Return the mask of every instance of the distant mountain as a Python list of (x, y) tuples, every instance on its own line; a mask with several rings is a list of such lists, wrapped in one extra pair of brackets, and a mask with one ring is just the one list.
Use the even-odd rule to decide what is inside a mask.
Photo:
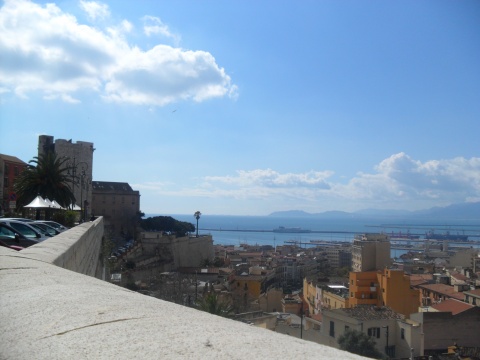
[(316, 215), (314, 214), (308, 213), (304, 211), (300, 210), (290, 210), (288, 211), (280, 211), (271, 213), (269, 216), (276, 217), (311, 217)]
[(480, 202), (473, 202), (469, 203), (464, 203), (454, 204), (444, 207), (435, 207), (428, 209), (416, 211), (386, 209), (365, 209), (353, 212), (352, 213), (340, 211), (329, 211), (321, 213), (309, 213), (301, 210), (297, 210), (273, 212), (268, 216), (277, 217), (318, 217), (325, 218), (380, 217), (406, 217), (450, 219), (449, 220), (455, 219), (476, 220), (480, 220)]

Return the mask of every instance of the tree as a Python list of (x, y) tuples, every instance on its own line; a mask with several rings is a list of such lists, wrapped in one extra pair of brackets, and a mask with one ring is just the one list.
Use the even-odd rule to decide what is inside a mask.
[(383, 358), (382, 354), (377, 350), (375, 346), (376, 344), (373, 338), (362, 332), (357, 330), (347, 330), (344, 334), (339, 337), (338, 342), (341, 349), (352, 353), (367, 357), (379, 359)]
[(185, 236), (186, 233), (194, 231), (195, 228), (193, 224), (187, 222), (179, 221), (169, 216), (158, 216), (156, 217), (150, 217), (146, 219), (140, 219), (140, 226), (146, 231), (159, 231), (172, 232), (179, 236)]
[(67, 175), (68, 168), (65, 164), (69, 158), (57, 158), (56, 154), (52, 152), (48, 152), (37, 157), (30, 161), (26, 168), (17, 179), (14, 185), (15, 190), (17, 194), (17, 208), (20, 208), (29, 203), (38, 195), (51, 200), (56, 200), (61, 206), (66, 207), (75, 202), (75, 197), (69, 186), (70, 180)]
[(198, 223), (201, 216), (201, 212), (200, 211), (196, 211), (194, 214), (194, 218), (195, 217), (197, 222), (196, 231), (196, 237), (198, 237)]
[(226, 302), (221, 300), (216, 292), (212, 291), (204, 295), (202, 299), (197, 302), (198, 308), (203, 311), (208, 312), (211, 314), (227, 317), (232, 313), (233, 309), (231, 305)]

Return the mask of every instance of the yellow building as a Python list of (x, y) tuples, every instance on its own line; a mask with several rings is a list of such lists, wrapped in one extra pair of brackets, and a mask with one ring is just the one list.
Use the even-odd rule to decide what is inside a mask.
[(323, 307), (327, 309), (349, 308), (349, 300), (348, 291), (349, 289), (342, 285), (329, 285), (324, 289), (322, 291), (322, 299)]
[(316, 303), (317, 291), (316, 283), (314, 281), (310, 281), (306, 278), (304, 278), (303, 287), (303, 292), (304, 298), (308, 305), (309, 310), (309, 314), (316, 314), (317, 312), (315, 311), (316, 307)]
[(418, 312), (418, 308), (420, 305), (420, 295), (419, 290), (410, 289), (410, 280), (403, 270), (396, 270), (384, 269), (383, 271), (357, 272), (350, 272), (349, 284), (350, 290), (350, 306), (364, 305), (387, 306), (395, 311), (408, 317), (412, 313)]

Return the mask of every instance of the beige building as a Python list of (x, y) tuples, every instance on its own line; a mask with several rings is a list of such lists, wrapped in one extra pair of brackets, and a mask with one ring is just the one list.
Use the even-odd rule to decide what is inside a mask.
[(204, 235), (197, 237), (175, 237), (175, 235), (165, 235), (160, 232), (142, 232), (140, 235), (143, 257), (149, 256), (154, 257), (158, 257), (160, 261), (168, 267), (164, 271), (172, 271), (182, 267), (199, 267), (202, 262), (206, 259), (213, 260), (214, 254), (212, 235)]
[(88, 219), (91, 213), (92, 191), (93, 153), (95, 149), (93, 143), (81, 141), (72, 142), (72, 139), (68, 140), (60, 139), (54, 140), (54, 137), (49, 135), (39, 135), (38, 152), (38, 156), (44, 155), (48, 152), (54, 152), (58, 158), (68, 158), (66, 164), (69, 168), (68, 176), (72, 179), (70, 186), (76, 200), (75, 205), (82, 209), (82, 219)]
[(424, 350), (444, 350), (456, 343), (461, 346), (470, 347), (478, 347), (480, 338), (480, 307), (476, 306), (464, 311), (459, 312), (454, 315), (452, 311), (430, 312), (422, 312), (410, 315), (413, 320), (421, 324), (424, 336)]
[(340, 246), (335, 246), (333, 247), (329, 247), (325, 248), (324, 253), (325, 251), (329, 266), (335, 269), (347, 267), (349, 269), (351, 268), (352, 258), (352, 253), (350, 247)]
[(338, 340), (347, 330), (355, 330), (360, 331), (374, 338), (377, 350), (392, 357), (401, 358), (409, 358), (413, 348), (413, 355), (418, 356), (423, 355), (423, 344), (422, 329), (419, 323), (414, 321), (404, 319), (404, 317), (387, 307), (379, 307), (367, 305), (359, 305), (352, 308), (346, 308), (330, 310), (324, 310), (321, 330), (320, 343), (334, 347), (339, 348)]
[(356, 272), (381, 270), (388, 266), (391, 262), (390, 253), (390, 242), (388, 236), (384, 234), (364, 234), (362, 235), (356, 235), (353, 242), (352, 249), (352, 271)]
[(327, 285), (322, 291), (322, 308), (327, 309), (347, 308), (350, 307), (349, 300), (349, 289), (342, 285)]
[(107, 234), (114, 238), (122, 238), (129, 239), (134, 237), (137, 222), (137, 217), (140, 211), (140, 192), (132, 189), (129, 183), (119, 182), (92, 181), (92, 192), (91, 213), (96, 216), (104, 216), (105, 228)]

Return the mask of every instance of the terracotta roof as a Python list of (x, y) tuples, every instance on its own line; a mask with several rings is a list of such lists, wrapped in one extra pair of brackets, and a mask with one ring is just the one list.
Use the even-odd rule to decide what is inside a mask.
[(434, 309), (440, 312), (451, 312), (453, 316), (454, 315), (474, 307), (474, 306), (459, 300), (455, 299), (448, 299), (446, 300), (441, 302), (437, 304), (430, 306)]
[(1, 158), (5, 161), (13, 162), (14, 163), (18, 163), (24, 165), (28, 165), (25, 162), (18, 158), (17, 157), (4, 154), (0, 154), (0, 158)]
[(464, 294), (466, 294), (477, 297), (480, 297), (480, 289), (477, 289), (473, 290), (469, 290), (464, 292)]
[(342, 312), (346, 315), (356, 319), (365, 321), (368, 320), (393, 319), (404, 319), (404, 316), (394, 311), (388, 307), (380, 307), (368, 305), (358, 305), (351, 308), (344, 308), (329, 310), (327, 311), (338, 312)]
[(423, 285), (419, 285), (418, 288), (429, 290), (448, 297), (455, 298), (459, 300), (463, 300), (464, 296), (462, 292), (456, 292), (453, 286), (442, 284), (427, 284)]
[(464, 281), (468, 280), (468, 277), (460, 273), (456, 272), (452, 272), (451, 271), (450, 276), (458, 280), (462, 280)]

